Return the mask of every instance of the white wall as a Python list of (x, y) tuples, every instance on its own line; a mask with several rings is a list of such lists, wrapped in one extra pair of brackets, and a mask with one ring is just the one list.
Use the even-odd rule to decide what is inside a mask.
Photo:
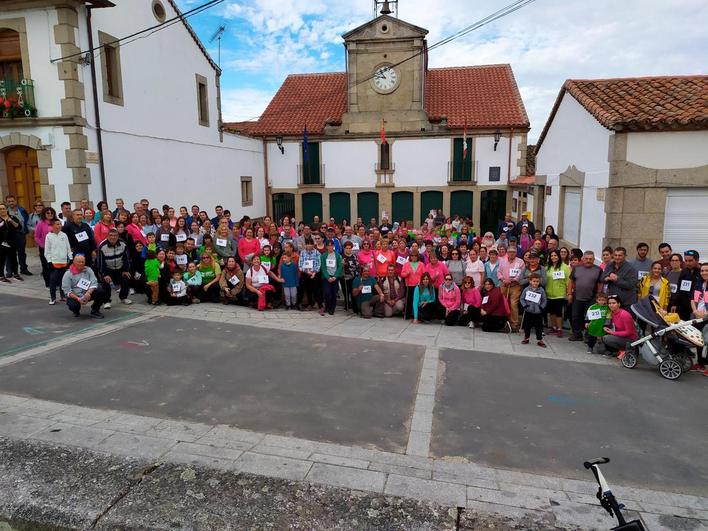
[(298, 166), (300, 163), (300, 142), (283, 142), (284, 154), (281, 153), (275, 142), (267, 142), (268, 177), (270, 186), (275, 189), (282, 188), (297, 188)]
[(629, 133), (627, 141), (627, 160), (644, 167), (659, 169), (673, 169), (699, 167), (708, 164), (708, 130), (700, 131), (677, 131)]
[[(323, 142), (321, 162), (325, 165), (325, 183), (328, 188), (372, 188), (376, 186), (377, 179), (375, 172), (375, 165), (378, 159), (378, 146), (374, 140), (362, 140), (360, 141), (349, 141)], [(391, 144), (392, 160), (396, 161), (397, 148), (403, 141), (396, 141)], [(395, 180), (398, 176), (398, 164), (396, 163), (396, 171), (394, 175)]]
[(563, 98), (537, 156), (536, 165), (536, 175), (546, 175), (547, 185), (552, 188), (551, 195), (546, 197), (544, 225), (553, 225), (557, 230), (560, 217), (559, 208), (561, 193), (558, 176), (573, 165), (580, 171), (585, 173), (585, 186), (582, 199), (582, 211), (579, 247), (597, 252), (601, 250), (605, 229), (604, 202), (597, 201), (597, 190), (608, 186), (609, 172), (608, 151), (611, 132), (599, 124), (570, 94), (566, 93)]
[[(478, 173), (477, 180), (478, 184), (494, 186), (505, 185), (509, 183), (509, 163), (509, 137), (501, 137), (495, 152), (494, 147), (494, 140), (492, 136), (481, 136), (474, 138), (475, 146), (475, 157), (477, 161), (477, 169)], [(512, 140), (511, 145), (511, 180), (519, 176), (519, 169), (517, 164), (518, 156), (518, 146), (520, 142), (520, 137), (515, 135)], [(489, 182), (489, 167), (500, 166), (500, 181)]]
[(447, 138), (432, 138), (428, 139), (397, 139), (392, 149), (393, 156), (392, 160), (396, 166), (394, 181), (397, 186), (446, 186), (447, 182), (448, 163), (451, 159), (451, 140)]

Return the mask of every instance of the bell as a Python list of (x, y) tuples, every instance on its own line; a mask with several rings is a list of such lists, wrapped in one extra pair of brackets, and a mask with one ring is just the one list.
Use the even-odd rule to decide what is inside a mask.
[(382, 9), (381, 10), (380, 14), (383, 15), (390, 15), (392, 12), (390, 8), (388, 0), (384, 0)]

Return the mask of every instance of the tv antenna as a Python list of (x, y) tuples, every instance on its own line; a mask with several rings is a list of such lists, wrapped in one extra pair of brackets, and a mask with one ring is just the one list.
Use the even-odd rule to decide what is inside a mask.
[(213, 43), (216, 39), (218, 42), (218, 59), (217, 63), (220, 69), (221, 67), (220, 63), (221, 49), (221, 43), (222, 37), (225, 32), (227, 28), (226, 26), (222, 24), (218, 28), (214, 33), (209, 40), (209, 43)]

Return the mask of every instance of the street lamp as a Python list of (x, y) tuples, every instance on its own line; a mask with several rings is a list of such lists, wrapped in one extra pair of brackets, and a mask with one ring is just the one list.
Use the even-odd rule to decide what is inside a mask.
[(283, 137), (281, 136), (277, 136), (276, 139), (277, 146), (280, 150), (281, 154), (284, 154)]
[(498, 150), (497, 149), (497, 147), (502, 135), (501, 131), (498, 129), (497, 129), (494, 134), (494, 151)]

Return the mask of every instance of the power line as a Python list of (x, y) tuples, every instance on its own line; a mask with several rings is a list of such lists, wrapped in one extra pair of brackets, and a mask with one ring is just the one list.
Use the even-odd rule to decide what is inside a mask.
[(111, 46), (127, 40), (133, 39), (123, 44), (127, 44), (136, 40), (143, 34), (150, 32), (147, 36), (151, 35), (156, 32), (166, 28), (191, 16), (202, 12), (214, 6), (224, 2), (224, 0), (210, 0), (205, 3), (165, 21), (125, 36), (110, 42), (104, 43), (89, 49), (77, 52), (61, 57), (54, 59), (50, 59), (51, 64), (60, 61), (84, 55), (88, 53), (92, 53), (97, 50), (102, 50), (106, 45)]
[[(506, 16), (536, 1), (537, 0), (516, 0), (493, 13), (481, 19), (451, 35), (435, 43), (427, 48), (391, 65), (390, 69), (398, 66), (451, 42)], [(319, 98), (302, 105), (288, 108), (288, 112), (304, 108), (308, 108), (315, 104), (323, 102), (342, 93), (338, 90), (333, 90)], [(373, 79), (378, 73), (374, 73), (356, 81), (352, 85), (347, 84), (347, 90)], [(260, 118), (261, 115), (257, 115), (243, 121), (251, 121)], [(274, 113), (275, 116), (280, 113)]]

